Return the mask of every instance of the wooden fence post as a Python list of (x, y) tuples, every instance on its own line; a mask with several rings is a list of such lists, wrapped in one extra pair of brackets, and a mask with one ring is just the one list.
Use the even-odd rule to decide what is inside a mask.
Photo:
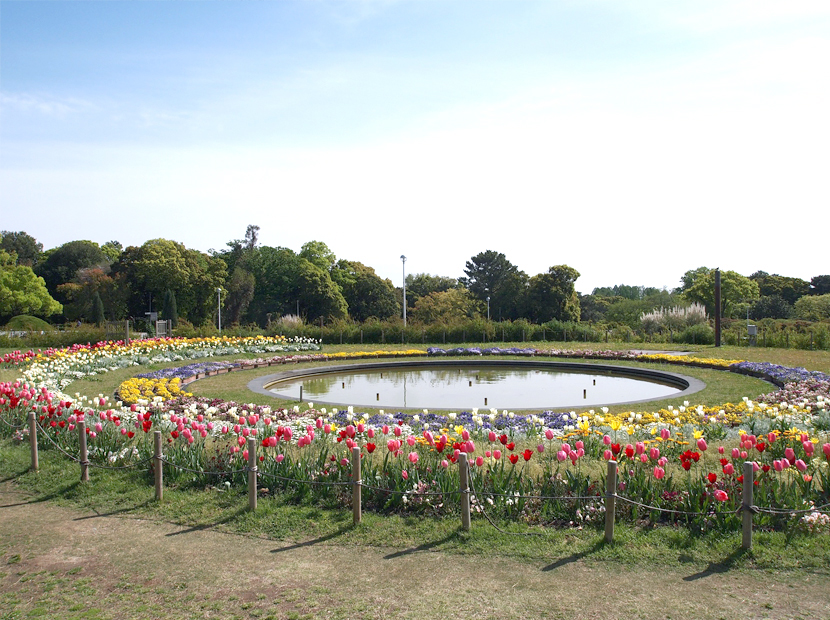
[(248, 459), (248, 480), (249, 502), (249, 509), (254, 512), (257, 507), (257, 468), (256, 439), (249, 437), (247, 441)]
[(467, 455), (464, 451), (458, 455), (461, 503), (462, 529), (465, 531), (470, 531), (471, 527), (469, 473), (469, 467)]
[(32, 472), (37, 472), (39, 468), (39, 460), (37, 440), (37, 430), (36, 415), (34, 411), (30, 411), (28, 416), (31, 456), (31, 464), (30, 468)]
[(742, 548), (751, 550), (752, 542), (753, 509), (754, 499), (754, 470), (752, 462), (748, 461), (743, 464), (742, 515)]
[(89, 467), (87, 446), (86, 425), (85, 420), (78, 420), (77, 426), (79, 434), (80, 463), (81, 473), (81, 482), (87, 482), (89, 479), (88, 465)]
[(163, 498), (163, 473), (162, 450), (162, 432), (157, 430), (158, 431), (154, 431), (154, 465), (155, 487), (155, 497), (157, 501), (161, 501)]
[(356, 446), (352, 448), (351, 460), (352, 474), (352, 496), (353, 522), (355, 525), (361, 522), (362, 516), (362, 491), (361, 468), (361, 451), (360, 447)]
[(606, 510), (605, 519), (605, 541), (609, 543), (613, 542), (615, 522), (615, 508), (617, 477), (617, 462), (613, 460), (609, 460), (607, 464), (607, 472), (606, 491), (605, 506)]

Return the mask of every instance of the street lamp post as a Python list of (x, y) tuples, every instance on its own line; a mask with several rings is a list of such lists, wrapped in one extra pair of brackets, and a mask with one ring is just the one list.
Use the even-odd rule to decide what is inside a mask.
[(490, 296), (487, 296), (486, 301), (487, 299), (487, 317), (488, 323), (490, 320)]
[(221, 336), (221, 291), (222, 291), (221, 287), (217, 287), (216, 291), (217, 293), (217, 300), (218, 322), (218, 331)]
[(407, 312), (406, 293), (405, 270), (405, 263), (407, 259), (403, 254), (400, 257), (402, 261), (403, 287), (403, 325), (405, 329), (407, 322)]

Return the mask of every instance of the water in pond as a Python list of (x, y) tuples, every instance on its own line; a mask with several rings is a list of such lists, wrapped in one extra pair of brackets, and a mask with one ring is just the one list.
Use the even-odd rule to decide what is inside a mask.
[(349, 371), (291, 379), (267, 386), (270, 391), (286, 399), (297, 400), (303, 387), (303, 400), (323, 403), (386, 408), (468, 409), (477, 408), (537, 409), (602, 405), (668, 397), (681, 391), (676, 387), (649, 380), (582, 371), (549, 370), (536, 368), (495, 368), (466, 366), (462, 368), (419, 368)]

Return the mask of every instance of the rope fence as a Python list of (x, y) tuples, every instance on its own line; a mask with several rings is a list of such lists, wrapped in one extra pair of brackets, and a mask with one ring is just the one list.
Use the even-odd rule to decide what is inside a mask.
[[(31, 457), (31, 471), (38, 471), (39, 465), (37, 438), (39, 429), (59, 452), (80, 465), (82, 482), (89, 481), (89, 467), (107, 470), (135, 469), (148, 463), (154, 463), (155, 495), (156, 501), (163, 501), (163, 465), (200, 475), (226, 476), (247, 473), (248, 481), (249, 510), (257, 510), (258, 479), (265, 478), (294, 483), (329, 486), (351, 486), (352, 493), (353, 523), (358, 524), (362, 518), (362, 489), (395, 495), (423, 497), (436, 496), (459, 496), (462, 530), (469, 531), (471, 527), (472, 499), (482, 497), (562, 501), (603, 501), (605, 511), (605, 541), (613, 542), (617, 500), (644, 510), (683, 516), (699, 516), (703, 514), (717, 514), (714, 510), (707, 512), (694, 512), (648, 505), (617, 494), (617, 462), (610, 459), (607, 464), (606, 491), (603, 495), (576, 496), (520, 495), (484, 491), (480, 493), (475, 490), (467, 453), (458, 454), (459, 478), (459, 490), (431, 492), (403, 491), (384, 488), (365, 483), (361, 475), (361, 449), (357, 446), (352, 448), (350, 463), (351, 472), (349, 481), (330, 481), (297, 479), (259, 471), (257, 464), (257, 441), (253, 438), (247, 438), (248, 464), (242, 469), (223, 471), (206, 471), (184, 467), (165, 458), (162, 451), (162, 431), (154, 431), (154, 455), (146, 459), (126, 466), (104, 466), (89, 462), (86, 428), (83, 420), (78, 420), (79, 457), (74, 456), (62, 448), (37, 421), (34, 412), (29, 413), (29, 422)], [(742, 515), (742, 548), (752, 548), (753, 515), (760, 513), (783, 516), (796, 516), (806, 514), (828, 514), (829, 503), (806, 509), (786, 509), (756, 506), (753, 501), (754, 485), (754, 470), (752, 462), (744, 462), (743, 467), (742, 503), (735, 512)], [(492, 527), (505, 534), (528, 535), (540, 535), (540, 532), (510, 532), (499, 527), (487, 512), (482, 502), (478, 502), (476, 509)]]

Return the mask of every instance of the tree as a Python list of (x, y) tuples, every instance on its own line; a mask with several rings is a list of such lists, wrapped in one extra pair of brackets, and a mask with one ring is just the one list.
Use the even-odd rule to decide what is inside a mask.
[(123, 275), (114, 277), (106, 273), (103, 267), (93, 267), (78, 270), (77, 275), (71, 282), (59, 285), (58, 290), (61, 298), (65, 300), (63, 311), (66, 318), (70, 320), (80, 319), (93, 320), (93, 300), (96, 293), (102, 300), (106, 314), (114, 320), (126, 317), (129, 289)]
[(800, 297), (809, 294), (810, 285), (807, 281), (797, 278), (781, 276), (776, 274), (767, 274), (763, 272), (758, 272), (749, 278), (758, 283), (759, 289), (759, 294), (763, 297), (770, 297), (775, 296), (781, 298), (790, 305), (794, 304)]
[(528, 318), (537, 322), (542, 323), (555, 319), (561, 321), (580, 321), (580, 311), (579, 298), (574, 285), (580, 274), (576, 269), (566, 265), (557, 265), (549, 268), (548, 272), (533, 276), (528, 283), (527, 298), (527, 306)]
[[(722, 271), (721, 276), (721, 316), (731, 317), (737, 308), (738, 304), (751, 302), (759, 298), (759, 288), (757, 282), (733, 271)], [(700, 303), (705, 306), (707, 313), (710, 317), (716, 316), (715, 301), (715, 270), (707, 270), (704, 274), (697, 276), (691, 286), (683, 292), (683, 296), (687, 301)]]
[(805, 296), (799, 299), (795, 304), (793, 313), (794, 317), (802, 320), (819, 321), (830, 319), (830, 294), (816, 295)]
[(169, 287), (164, 293), (163, 306), (161, 315), (161, 319), (166, 321), (169, 320), (173, 328), (177, 327), (178, 321), (178, 317), (177, 304), (175, 294)]
[(198, 325), (209, 322), (215, 313), (216, 288), (224, 285), (227, 275), (227, 267), (223, 260), (187, 248), (182, 244), (165, 239), (156, 239), (145, 242), (141, 247), (130, 246), (124, 250), (119, 261), (114, 267), (116, 273), (123, 276), (130, 285), (130, 313), (141, 316), (152, 307), (153, 300), (162, 301), (165, 290), (170, 289), (176, 296), (178, 315)]
[(750, 317), (755, 320), (767, 318), (778, 319), (787, 319), (792, 315), (793, 307), (784, 298), (779, 295), (772, 295), (770, 296), (762, 296), (751, 306), (750, 313)]
[(324, 242), (316, 241), (309, 241), (303, 245), (299, 254), (300, 258), (305, 259), (322, 270), (328, 272), (333, 268), (336, 263), (336, 256)]
[(37, 264), (40, 257), (43, 251), (43, 245), (37, 241), (27, 233), (22, 231), (17, 232), (3, 231), (0, 234), (0, 250), (4, 250), (9, 254), (16, 254), (17, 258), (17, 264), (24, 265), (31, 267)]
[(42, 278), (38, 277), (29, 266), (16, 264), (12, 256), (4, 250), (0, 250), (0, 317), (10, 318), (16, 315), (23, 314), (46, 317), (62, 312), (62, 305), (51, 297)]
[(681, 285), (678, 292), (682, 292), (690, 289), (698, 278), (709, 274), (712, 270), (707, 267), (700, 267), (696, 269), (687, 271), (681, 279)]
[(407, 274), (406, 279), (407, 307), (414, 307), (419, 298), (434, 292), (442, 292), (456, 288), (461, 286), (458, 280), (454, 278), (423, 273), (416, 274)]
[(821, 295), (830, 294), (830, 275), (822, 275), (811, 278), (809, 295)]
[(123, 250), (123, 247), (121, 243), (115, 240), (112, 240), (105, 243), (101, 246), (101, 249), (107, 257), (110, 263), (114, 263), (119, 259), (120, 255)]
[(459, 278), (459, 282), (467, 288), (474, 297), (485, 303), (490, 296), (490, 305), (496, 318), (516, 319), (522, 315), (522, 307), (527, 281), (527, 275), (507, 260), (504, 254), (489, 250), (472, 257), (466, 264), (465, 269), (466, 277)]
[(438, 292), (433, 292), (419, 298), (412, 312), (412, 320), (423, 323), (450, 323), (480, 315), (483, 308), (481, 303), (464, 287), (460, 287)]
[(254, 296), (255, 284), (255, 280), (254, 276), (240, 265), (236, 265), (227, 284), (227, 294), (225, 297), (223, 315), (227, 324), (239, 324), (243, 315), (246, 311)]
[(248, 225), (246, 230), (245, 237), (245, 249), (248, 251), (252, 251), (256, 249), (258, 241), (258, 234), (260, 227), (256, 225)]
[(43, 278), (50, 293), (61, 301), (61, 297), (57, 294), (59, 285), (73, 281), (81, 269), (96, 267), (103, 268), (108, 267), (110, 263), (108, 257), (95, 242), (85, 240), (69, 241), (44, 255), (43, 260), (39, 261), (35, 269), (36, 273)]
[(96, 326), (100, 327), (106, 321), (103, 301), (102, 300), (97, 290), (94, 294), (92, 304), (93, 320)]
[(332, 280), (339, 285), (348, 306), (349, 317), (359, 321), (364, 321), (373, 317), (383, 320), (401, 314), (401, 306), (398, 301), (395, 288), (390, 280), (381, 278), (376, 274), (374, 269), (359, 262), (347, 261), (341, 259), (331, 271)]
[(296, 307), (309, 321), (321, 318), (343, 318), (347, 315), (348, 306), (340, 290), (332, 279), (330, 274), (287, 248), (262, 246), (256, 253), (251, 255), (248, 267), (255, 280), (254, 295), (249, 307), (247, 317), (261, 325), (266, 325), (268, 314), (282, 315), (296, 312)]
[(625, 285), (616, 285), (612, 287), (600, 287), (593, 290), (592, 295), (600, 297), (621, 297), (627, 299), (638, 300), (654, 294), (659, 293), (659, 289), (652, 287)]

